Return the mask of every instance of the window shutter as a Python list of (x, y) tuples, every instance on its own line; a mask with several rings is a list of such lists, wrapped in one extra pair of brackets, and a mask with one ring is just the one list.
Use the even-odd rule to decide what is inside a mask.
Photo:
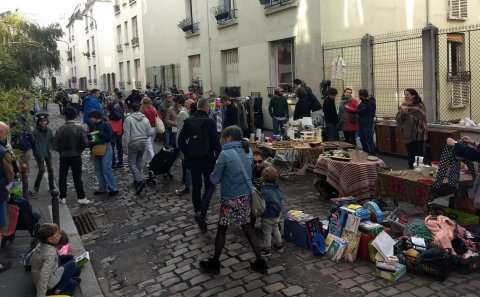
[(449, 0), (448, 5), (448, 19), (451, 20), (467, 20), (468, 16), (467, 6), (467, 0)]
[(233, 50), (229, 50), (225, 51), (225, 66), (226, 82), (227, 86), (239, 86), (240, 81), (239, 76), (238, 61), (239, 63), (238, 54), (238, 49), (231, 49)]
[(450, 98), (451, 96), (450, 108), (454, 109), (459, 108), (463, 108), (469, 106), (470, 102), (470, 81), (454, 81), (456, 82), (452, 82), (450, 90), (451, 91)]

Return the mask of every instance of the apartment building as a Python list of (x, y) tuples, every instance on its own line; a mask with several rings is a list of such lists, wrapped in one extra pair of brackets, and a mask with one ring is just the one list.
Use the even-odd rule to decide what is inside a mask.
[(68, 58), (70, 63), (70, 68), (72, 75), (69, 84), (73, 87), (83, 90), (97, 88), (103, 90), (111, 90), (118, 85), (117, 74), (115, 49), (114, 45), (113, 24), (114, 17), (111, 13), (113, 0), (89, 0), (84, 4), (79, 4), (74, 10), (66, 27), (68, 32), (68, 38), (70, 45), (70, 54)]

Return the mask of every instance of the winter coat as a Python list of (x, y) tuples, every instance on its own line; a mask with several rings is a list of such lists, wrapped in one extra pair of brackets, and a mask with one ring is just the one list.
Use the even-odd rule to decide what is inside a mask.
[(60, 126), (55, 134), (54, 138), (53, 145), (54, 150), (58, 151), (61, 157), (69, 157), (80, 156), (84, 149), (88, 147), (88, 139), (86, 135), (85, 131), (80, 125), (76, 125), (74, 121), (67, 121), (64, 125)]
[(333, 100), (327, 96), (324, 101), (323, 108), (324, 117), (327, 124), (333, 124), (337, 125), (339, 121), (337, 112), (334, 100)]
[(113, 131), (110, 124), (103, 120), (102, 120), (97, 124), (93, 125), (93, 131), (98, 131), (99, 139), (95, 144), (104, 144), (109, 143), (113, 141), (115, 137), (113, 133)]
[(281, 96), (275, 96), (271, 98), (269, 105), (269, 113), (272, 118), (277, 117), (284, 118), (288, 118), (289, 114), (288, 103), (285, 97)]
[(9, 196), (6, 186), (13, 180), (14, 174), (11, 160), (11, 156), (6, 147), (4, 142), (0, 140), (0, 201), (4, 201), (8, 200)]
[(45, 297), (48, 289), (51, 289), (56, 286), (59, 282), (62, 276), (64, 271), (64, 267), (59, 266), (59, 262), (58, 253), (56, 247), (52, 245), (44, 243), (40, 243), (35, 249), (32, 259), (32, 265), (31, 272), (33, 281), (35, 286), (37, 290), (37, 297)]
[(376, 101), (374, 97), (369, 97), (369, 98), (362, 100), (358, 107), (356, 111), (356, 113), (359, 117), (358, 121), (359, 123), (360, 128), (373, 128), (374, 123), (374, 119), (376, 112)]
[[(346, 99), (342, 97), (342, 101), (339, 108), (339, 112), (338, 116), (339, 118), (339, 131), (348, 131), (352, 132), (354, 131), (358, 131), (359, 128), (358, 117), (355, 113), (359, 104), (355, 98), (351, 97)], [(356, 121), (353, 119), (357, 119)]]
[(43, 128), (37, 126), (32, 133), (33, 139), (33, 154), (35, 157), (44, 158), (48, 159), (51, 158), (51, 149), (53, 145), (53, 134), (52, 130), (47, 127)]
[(98, 110), (103, 117), (104, 113), (103, 109), (98, 100), (97, 97), (93, 96), (87, 96), (83, 101), (83, 122), (86, 124), (90, 125), (89, 113), (93, 111), (94, 110)]
[(283, 194), (279, 187), (279, 185), (275, 183), (263, 183), (261, 191), (261, 194), (266, 204), (266, 208), (262, 218), (278, 218), (280, 215), (282, 207)]
[(294, 112), (294, 120), (301, 119), (303, 119), (303, 117), (311, 117), (310, 101), (309, 100), (308, 95), (305, 95), (300, 97), (296, 104)]
[(149, 122), (145, 115), (140, 112), (135, 112), (127, 116), (124, 122), (123, 126), (124, 134), (123, 139), (125, 147), (128, 147), (128, 145), (139, 141), (148, 139), (151, 135), (151, 127)]

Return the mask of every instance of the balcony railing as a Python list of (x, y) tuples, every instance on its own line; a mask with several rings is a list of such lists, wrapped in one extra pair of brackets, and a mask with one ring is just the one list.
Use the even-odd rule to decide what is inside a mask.
[(139, 46), (139, 38), (137, 37), (135, 37), (131, 39), (131, 41), (132, 47), (136, 47)]
[(88, 82), (91, 86), (92, 82), (92, 79), (88, 79)]
[(92, 20), (90, 23), (90, 28), (93, 29), (94, 29), (94, 23)]
[(74, 41), (74, 35), (72, 35), (71, 38), (72, 41)]
[(260, 2), (260, 4), (264, 5), (265, 10), (266, 9), (275, 7), (279, 7), (290, 4), (296, 2), (296, 0), (259, 0)]
[(142, 82), (140, 81), (135, 81), (135, 88), (137, 89), (141, 89), (142, 87)]
[(215, 16), (218, 25), (222, 25), (230, 22), (236, 19), (237, 19), (237, 9), (234, 9), (232, 10), (220, 13), (216, 15)]
[(124, 81), (120, 81), (119, 84), (120, 87), (123, 88), (125, 87), (125, 82)]
[(91, 53), (92, 57), (95, 57), (96, 56), (96, 52), (93, 50)]
[(97, 84), (98, 80), (95, 78), (94, 80), (93, 78), (93, 83), (96, 84)]
[(122, 44), (117, 44), (117, 52), (123, 52), (123, 49)]
[(448, 72), (447, 77), (447, 81), (470, 81), (471, 79), (471, 72), (469, 71), (465, 71), (461, 72)]
[(135, 0), (129, 0), (129, 4), (131, 5), (135, 3), (137, 1)]
[(89, 29), (88, 24), (85, 28), (85, 32), (88, 33), (89, 31)]
[(120, 5), (116, 4), (118, 5), (114, 5), (114, 13), (116, 14), (120, 13)]
[(200, 28), (199, 26), (199, 22), (195, 22), (197, 23), (189, 24), (181, 28), (183, 32), (187, 33), (188, 34), (193, 34), (198, 32)]

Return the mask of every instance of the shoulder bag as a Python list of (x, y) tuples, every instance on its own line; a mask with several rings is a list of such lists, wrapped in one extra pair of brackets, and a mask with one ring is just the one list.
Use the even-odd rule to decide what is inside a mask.
[(163, 134), (165, 131), (165, 127), (163, 122), (158, 115), (159, 114), (156, 114), (155, 119), (155, 132), (161, 134)]
[(101, 157), (105, 155), (106, 153), (107, 148), (106, 144), (94, 144), (94, 146), (92, 148), (92, 155), (97, 157)]
[(236, 158), (239, 163), (246, 181), (250, 188), (252, 192), (252, 207), (251, 205), (252, 212), (254, 217), (261, 217), (264, 213), (266, 208), (266, 204), (264, 200), (259, 191), (255, 188), (254, 188), (252, 183), (250, 179), (249, 179), (245, 169), (236, 150), (234, 148), (233, 151)]

